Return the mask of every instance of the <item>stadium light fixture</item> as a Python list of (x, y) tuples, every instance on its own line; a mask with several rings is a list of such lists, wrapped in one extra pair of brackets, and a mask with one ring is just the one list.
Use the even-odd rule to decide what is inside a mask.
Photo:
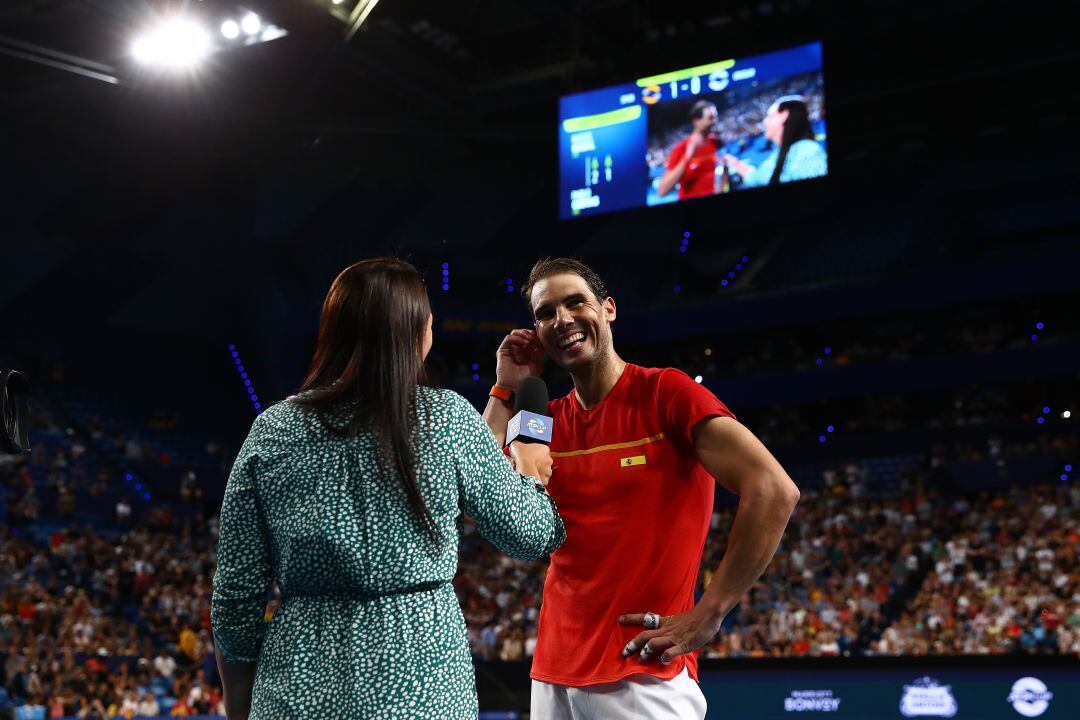
[[(149, 69), (177, 73), (193, 70), (212, 53), (240, 46), (248, 46), (273, 40), (289, 35), (286, 30), (261, 18), (258, 14), (239, 6), (229, 15), (198, 19), (191, 15), (171, 15), (155, 19), (132, 43), (130, 52), (135, 61)], [(220, 30), (220, 36), (212, 29), (216, 27)]]
[(194, 20), (180, 16), (176, 16), (165, 20), (136, 38), (131, 47), (131, 53), (136, 60), (145, 65), (174, 70), (183, 70), (195, 67), (210, 53), (212, 48), (209, 33)]

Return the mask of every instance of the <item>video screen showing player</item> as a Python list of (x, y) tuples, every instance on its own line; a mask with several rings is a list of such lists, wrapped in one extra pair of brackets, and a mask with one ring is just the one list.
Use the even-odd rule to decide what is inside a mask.
[(712, 93), (648, 107), (649, 137), (646, 159), (649, 169), (649, 187), (645, 204), (654, 205), (748, 188), (820, 177), (827, 173), (827, 162), (822, 74), (818, 72), (774, 81), (766, 87), (744, 86), (729, 92)]
[(828, 171), (821, 44), (811, 44), (744, 58), (724, 60), (643, 78), (628, 83), (562, 97), (559, 109), (560, 218), (569, 218), (643, 206), (690, 200), (746, 189), (823, 177)]

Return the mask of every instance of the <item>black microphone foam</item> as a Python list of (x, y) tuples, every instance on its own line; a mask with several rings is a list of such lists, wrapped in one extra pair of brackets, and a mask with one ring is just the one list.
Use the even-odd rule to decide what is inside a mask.
[(514, 410), (515, 415), (524, 410), (533, 413), (546, 416), (548, 412), (548, 390), (545, 382), (541, 378), (531, 376), (524, 379), (516, 390)]

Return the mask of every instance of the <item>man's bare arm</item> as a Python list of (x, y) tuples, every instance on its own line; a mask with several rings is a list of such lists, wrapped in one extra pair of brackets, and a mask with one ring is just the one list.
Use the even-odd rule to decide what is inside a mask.
[(788, 522), (800, 496), (797, 487), (770, 452), (748, 429), (732, 418), (716, 417), (703, 421), (695, 430), (695, 452), (700, 462), (718, 483), (739, 496), (740, 500), (723, 559), (699, 602), (723, 618), (767, 568), (776, 551)]
[[(639, 633), (623, 650), (623, 656), (642, 650), (644, 660), (654, 658), (659, 654), (661, 662), (668, 663), (676, 656), (692, 652), (711, 640), (719, 630), (724, 618), (769, 565), (792, 513), (799, 499), (798, 489), (772, 455), (750, 431), (731, 417), (714, 417), (703, 421), (694, 428), (695, 455), (716, 481), (738, 495), (740, 500), (723, 559), (697, 605), (690, 611), (662, 619), (660, 628)], [(645, 622), (645, 613), (623, 615), (619, 620), (624, 625), (642, 626)]]
[(512, 417), (513, 407), (510, 402), (491, 396), (483, 412), (483, 417), (501, 447), (504, 445), (507, 426)]

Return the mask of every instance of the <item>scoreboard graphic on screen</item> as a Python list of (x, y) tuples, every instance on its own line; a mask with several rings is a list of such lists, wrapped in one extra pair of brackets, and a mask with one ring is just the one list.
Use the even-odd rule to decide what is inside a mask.
[(639, 79), (629, 83), (562, 97), (559, 109), (559, 214), (566, 218), (703, 197), (756, 187), (824, 176), (827, 172), (824, 91), (820, 42), (743, 59), (728, 59)]

